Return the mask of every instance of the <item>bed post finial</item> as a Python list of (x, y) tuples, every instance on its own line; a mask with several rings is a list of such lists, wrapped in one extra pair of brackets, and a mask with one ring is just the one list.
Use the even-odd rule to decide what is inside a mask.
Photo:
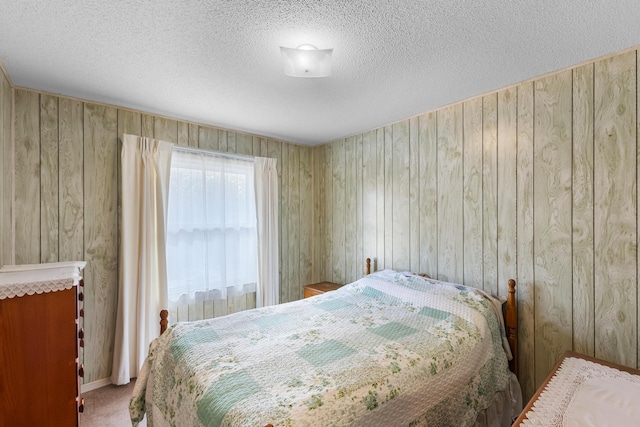
[(160, 334), (162, 334), (166, 331), (168, 323), (167, 319), (169, 314), (167, 310), (161, 310), (160, 313), (160, 319), (161, 317), (160, 324)]
[(514, 279), (509, 279), (508, 284), (508, 289), (507, 306), (505, 320), (507, 332), (507, 337), (512, 353), (513, 358), (509, 363), (510, 370), (518, 377), (518, 345), (517, 338), (518, 318), (516, 296), (516, 283)]
[(370, 258), (366, 258), (366, 275), (369, 275), (371, 272), (371, 260)]

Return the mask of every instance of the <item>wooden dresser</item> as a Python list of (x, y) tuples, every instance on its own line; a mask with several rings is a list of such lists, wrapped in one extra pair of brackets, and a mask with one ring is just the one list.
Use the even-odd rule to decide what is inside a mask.
[(82, 289), (78, 292), (78, 285), (82, 285), (81, 272), (86, 262), (66, 262), (46, 264), (7, 266), (0, 269), (0, 409), (0, 426), (78, 426), (78, 414), (83, 408), (83, 402), (79, 395), (83, 367), (79, 362), (79, 345), (83, 344), (84, 333), (78, 326), (78, 317), (81, 311), (78, 301), (82, 299)]
[(341, 287), (342, 285), (336, 283), (330, 282), (321, 282), (317, 283), (303, 286), (304, 292), (304, 298), (306, 298), (317, 295), (323, 294), (323, 293), (335, 290)]

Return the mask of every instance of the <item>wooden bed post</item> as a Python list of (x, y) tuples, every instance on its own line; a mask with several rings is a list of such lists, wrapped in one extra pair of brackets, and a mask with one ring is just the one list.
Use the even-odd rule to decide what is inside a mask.
[(513, 358), (509, 363), (510, 370), (518, 377), (518, 342), (517, 338), (518, 318), (515, 286), (516, 286), (515, 280), (510, 279), (508, 283), (508, 292), (506, 312), (505, 320), (507, 337), (511, 350)]
[(160, 321), (160, 333), (161, 335), (165, 332), (167, 328), (168, 322), (167, 317), (168, 319), (168, 311), (166, 310), (161, 310), (160, 315), (161, 320)]
[(364, 274), (369, 275), (371, 272), (371, 260), (370, 258), (366, 258), (366, 273)]

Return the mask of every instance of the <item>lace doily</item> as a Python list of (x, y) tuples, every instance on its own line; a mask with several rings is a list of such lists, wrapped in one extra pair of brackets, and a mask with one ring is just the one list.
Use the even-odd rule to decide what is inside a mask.
[(0, 286), (0, 300), (7, 298), (20, 297), (26, 295), (40, 294), (68, 289), (70, 289), (77, 284), (77, 281), (72, 278), (62, 279), (36, 282), (12, 284)]
[(72, 261), (70, 262), (63, 262), (36, 264), (12, 265), (7, 265), (0, 268), (0, 300), (8, 298), (19, 297), (26, 295), (40, 294), (68, 289), (78, 284), (81, 277), (80, 270), (86, 266), (86, 261)]
[(640, 385), (640, 376), (635, 375), (579, 358), (566, 357), (556, 373), (549, 382), (534, 404), (532, 408), (526, 415), (527, 419), (523, 421), (522, 425), (529, 426), (563, 426), (563, 416), (570, 404), (578, 387), (586, 381), (596, 378), (607, 378), (622, 379)]

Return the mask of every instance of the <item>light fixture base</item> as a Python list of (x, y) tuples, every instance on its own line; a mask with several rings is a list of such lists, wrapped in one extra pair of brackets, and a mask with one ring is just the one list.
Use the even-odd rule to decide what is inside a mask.
[(283, 61), (283, 70), (286, 76), (308, 78), (327, 77), (331, 75), (331, 58), (333, 49), (317, 49), (314, 45), (304, 44), (294, 48), (280, 47)]

